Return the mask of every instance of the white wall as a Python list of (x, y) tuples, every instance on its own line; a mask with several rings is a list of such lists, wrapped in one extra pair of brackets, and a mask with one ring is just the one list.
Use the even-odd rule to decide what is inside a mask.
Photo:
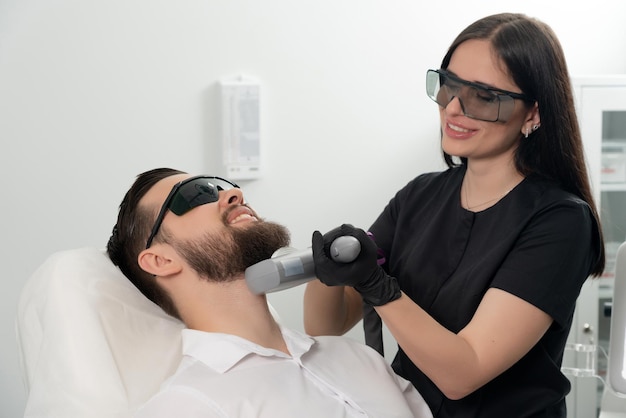
[[(483, 15), (503, 11), (521, 11), (547, 21), (560, 36), (573, 74), (626, 73), (626, 33), (623, 29), (626, 8), (621, 1), (568, 2), (524, 1), (472, 2), (452, 0), (437, 8), (434, 2), (353, 0), (316, 1), (310, 0), (195, 0), (175, 1), (153, 0), (0, 0), (0, 181), (3, 289), (0, 295), (0, 411), (1, 417), (21, 417), (25, 398), (18, 362), (13, 325), (19, 292), (34, 269), (53, 251), (84, 246), (104, 247), (122, 195), (138, 173), (161, 165), (198, 173), (216, 173), (217, 80), (240, 73), (258, 77), (262, 84), (262, 131), (265, 173), (263, 179), (242, 183), (248, 200), (261, 215), (289, 226), (295, 248), (309, 247), (312, 230), (324, 231), (346, 221), (367, 228), (396, 190), (419, 173), (440, 168), (436, 106), (424, 94), (425, 70), (437, 67), (449, 43), (462, 28)], [(288, 325), (301, 329), (301, 287), (270, 297)]]

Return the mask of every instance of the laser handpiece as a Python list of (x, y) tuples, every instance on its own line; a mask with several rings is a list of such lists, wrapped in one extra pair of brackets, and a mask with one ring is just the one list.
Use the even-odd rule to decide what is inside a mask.
[[(256, 294), (268, 293), (286, 289), (305, 283), (315, 278), (315, 271), (311, 247), (303, 250), (298, 250), (291, 248), (282, 248), (276, 251), (270, 259), (264, 260), (249, 267), (245, 271), (245, 279), (250, 290)], [(360, 253), (361, 247), (359, 242), (354, 236), (340, 236), (333, 241), (330, 246), (330, 255), (332, 259), (339, 262), (348, 263), (354, 261)]]

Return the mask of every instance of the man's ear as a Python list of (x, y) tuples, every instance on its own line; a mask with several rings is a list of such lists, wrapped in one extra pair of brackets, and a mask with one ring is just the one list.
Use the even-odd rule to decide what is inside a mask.
[(170, 247), (162, 244), (154, 244), (153, 246), (140, 252), (138, 256), (138, 263), (141, 268), (148, 273), (157, 276), (165, 277), (179, 273), (182, 269), (182, 266), (179, 260), (178, 254)]

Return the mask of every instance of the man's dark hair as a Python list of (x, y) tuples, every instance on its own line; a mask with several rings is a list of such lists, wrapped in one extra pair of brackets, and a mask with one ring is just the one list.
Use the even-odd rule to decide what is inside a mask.
[(175, 175), (185, 173), (178, 170), (167, 168), (158, 168), (139, 174), (133, 184), (125, 195), (120, 205), (117, 221), (113, 228), (112, 233), (107, 245), (107, 252), (110, 259), (135, 286), (149, 299), (159, 306), (170, 315), (180, 319), (178, 312), (169, 294), (158, 285), (153, 275), (146, 272), (138, 265), (138, 254), (145, 249), (145, 245), (159, 208), (143, 207), (139, 205), (140, 200), (156, 183), (165, 178)]

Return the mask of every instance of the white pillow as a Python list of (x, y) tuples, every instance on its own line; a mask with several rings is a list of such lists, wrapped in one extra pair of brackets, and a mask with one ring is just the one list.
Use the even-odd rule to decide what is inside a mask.
[(16, 326), (26, 384), (29, 394), (24, 417), (61, 417), (65, 418), (106, 417), (130, 417), (136, 409), (156, 392), (163, 380), (174, 372), (181, 359), (180, 331), (184, 327), (181, 322), (169, 316), (140, 293), (112, 263), (104, 251), (91, 248), (85, 248), (59, 252), (49, 257), (27, 282), (20, 297)]

